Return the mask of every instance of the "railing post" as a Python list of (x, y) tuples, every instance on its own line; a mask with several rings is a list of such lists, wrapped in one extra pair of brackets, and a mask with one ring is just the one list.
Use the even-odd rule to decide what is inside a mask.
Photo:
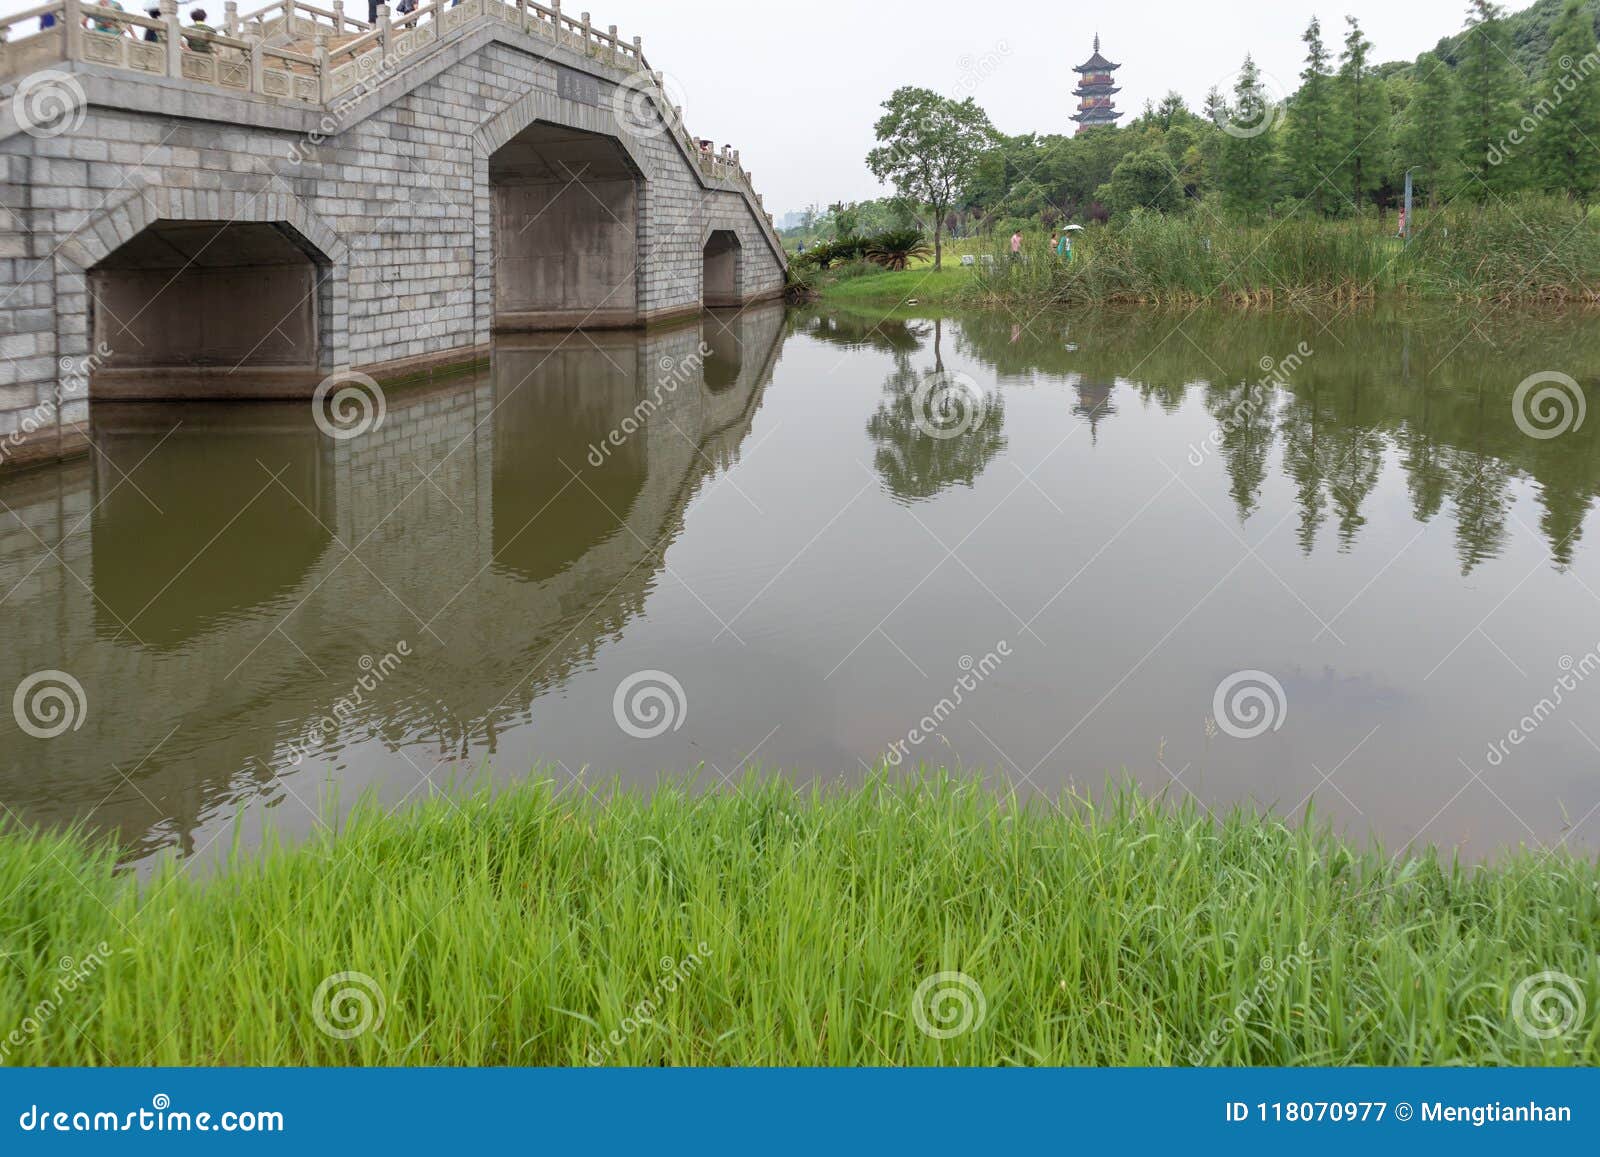
[(332, 8), (334, 16), (334, 31), (336, 35), (342, 35), (344, 31), (344, 25), (345, 21), (343, 0), (332, 0)]
[(644, 69), (644, 59), (642, 53), (642, 42), (640, 36), (635, 36), (632, 40), (635, 64), (635, 71)]
[(613, 68), (617, 67), (617, 51), (618, 39), (617, 35), (618, 29), (616, 25), (608, 25), (609, 51), (609, 63)]
[(166, 72), (168, 76), (176, 78), (182, 76), (181, 59), (183, 44), (176, 0), (160, 0), (161, 17), (166, 26), (163, 37), (166, 54)]
[(554, 33), (554, 40), (559, 47), (563, 39), (561, 0), (551, 0), (551, 7), (553, 11), (552, 22)]
[(264, 72), (263, 43), (258, 32), (246, 33), (246, 38), (249, 44), (250, 62), (250, 79), (251, 91), (257, 93), (264, 93)]
[(0, 74), (4, 74), (6, 70), (7, 58), (7, 48), (6, 48), (8, 29), (6, 26), (0, 26)]
[(520, 31), (527, 31), (527, 17), (526, 0), (517, 0), (518, 20), (518, 27)]
[(226, 0), (225, 7), (225, 18), (224, 27), (226, 35), (233, 38), (237, 38), (239, 34), (239, 22), (237, 0)]
[(584, 11), (581, 15), (582, 31), (582, 48), (583, 54), (587, 56), (589, 52), (591, 41), (592, 30), (590, 13)]
[(326, 104), (330, 96), (331, 82), (329, 62), (328, 38), (326, 30), (319, 26), (314, 37), (314, 54), (318, 76), (318, 85), (319, 103)]
[(64, 54), (67, 59), (77, 59), (81, 57), (81, 42), (83, 18), (81, 8), (81, 0), (65, 0), (62, 20), (64, 27)]
[(377, 28), (379, 33), (380, 57), (380, 65), (388, 68), (392, 43), (392, 33), (390, 23), (390, 12), (387, 4), (380, 4), (377, 8)]

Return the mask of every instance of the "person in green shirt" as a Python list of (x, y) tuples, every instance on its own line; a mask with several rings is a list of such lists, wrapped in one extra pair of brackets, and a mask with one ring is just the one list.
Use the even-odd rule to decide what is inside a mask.
[[(215, 34), (216, 30), (204, 22), (207, 14), (203, 8), (195, 8), (190, 12), (191, 28), (204, 33)], [(186, 43), (191, 51), (209, 54), (213, 52), (213, 44), (209, 39), (202, 37), (191, 38), (185, 37)]]
[[(98, 33), (113, 35), (124, 35), (127, 30), (122, 23), (91, 17), (93, 30)], [(97, 7), (121, 12), (125, 11), (122, 5), (115, 0), (101, 0)]]

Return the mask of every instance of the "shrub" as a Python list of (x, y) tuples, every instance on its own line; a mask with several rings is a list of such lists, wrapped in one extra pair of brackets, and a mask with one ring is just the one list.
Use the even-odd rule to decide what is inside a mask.
[(876, 265), (889, 270), (905, 270), (912, 260), (928, 257), (931, 249), (917, 228), (885, 231), (868, 239), (865, 253), (867, 260)]

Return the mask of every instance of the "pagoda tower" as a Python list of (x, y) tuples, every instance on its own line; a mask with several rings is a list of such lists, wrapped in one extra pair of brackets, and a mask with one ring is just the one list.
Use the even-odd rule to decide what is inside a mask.
[(1096, 33), (1093, 53), (1089, 59), (1072, 70), (1079, 75), (1078, 85), (1072, 92), (1080, 101), (1077, 112), (1070, 118), (1078, 124), (1078, 133), (1089, 127), (1115, 125), (1123, 114), (1115, 108), (1112, 96), (1121, 90), (1115, 85), (1112, 74), (1120, 68), (1119, 64), (1109, 61), (1101, 54), (1099, 37)]

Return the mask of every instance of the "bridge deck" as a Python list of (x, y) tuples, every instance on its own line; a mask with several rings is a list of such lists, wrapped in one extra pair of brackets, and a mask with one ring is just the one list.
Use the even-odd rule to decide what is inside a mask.
[[(230, 9), (222, 31), (206, 34), (180, 24), (175, 5), (162, 19), (108, 8), (82, 0), (50, 0), (43, 4), (0, 19), (0, 82), (71, 60), (147, 76), (171, 76), (277, 102), (328, 107), (365, 94), (400, 73), (436, 47), (490, 21), (504, 23), (622, 74), (629, 91), (643, 91), (675, 130), (706, 176), (741, 183), (760, 205), (747, 174), (737, 162), (705, 150), (683, 124), (680, 110), (672, 106), (643, 54), (640, 39), (624, 40), (613, 25), (602, 31), (585, 14), (580, 20), (564, 14), (559, 0), (548, 6), (535, 0), (431, 0), (396, 20), (381, 6), (376, 26), (344, 14), (343, 0), (326, 9), (297, 0), (278, 0), (243, 17)], [(38, 27), (47, 16), (54, 24)]]

